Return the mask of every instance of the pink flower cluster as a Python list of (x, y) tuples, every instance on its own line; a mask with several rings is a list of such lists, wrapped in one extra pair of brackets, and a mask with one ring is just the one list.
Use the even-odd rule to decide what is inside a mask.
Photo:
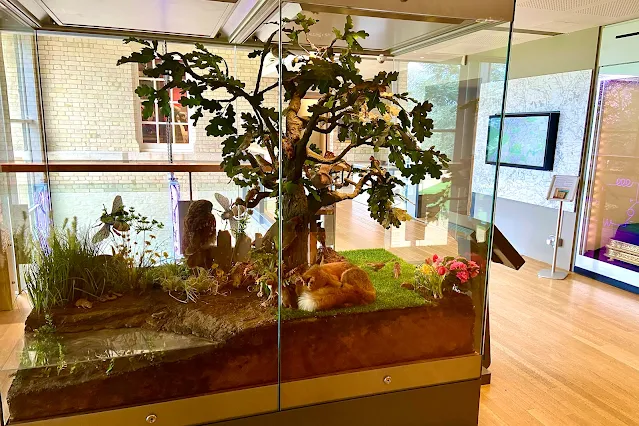
[(480, 267), (475, 261), (469, 260), (462, 257), (449, 257), (441, 258), (436, 254), (431, 258), (426, 258), (425, 263), (433, 266), (439, 276), (445, 277), (451, 275), (457, 278), (461, 284), (468, 282), (471, 278), (475, 278), (480, 272)]

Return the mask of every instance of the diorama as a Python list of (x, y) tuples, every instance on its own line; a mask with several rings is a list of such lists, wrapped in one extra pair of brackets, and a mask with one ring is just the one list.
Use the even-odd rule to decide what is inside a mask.
[[(398, 227), (411, 216), (397, 205), (398, 189), (407, 181), (415, 184), (428, 177), (442, 178), (450, 160), (434, 147), (426, 147), (434, 125), (429, 115), (433, 105), (390, 90), (399, 73), (381, 71), (373, 79), (364, 79), (358, 70), (360, 41), (369, 35), (355, 28), (350, 16), (329, 45), (317, 46), (310, 40), (315, 18), (301, 14), (283, 21), (287, 52), (278, 52), (277, 31), (249, 57), (261, 60), (257, 84), (249, 86), (232, 75), (225, 60), (198, 43), (191, 52), (161, 52), (158, 42), (131, 38), (124, 42), (137, 44), (140, 50), (119, 60), (119, 65), (156, 63), (143, 71), (150, 78), (165, 77), (164, 87), (139, 86), (137, 91), (148, 117), (157, 105), (167, 117), (171, 114), (169, 93), (177, 89), (182, 95), (179, 103), (193, 111), (192, 120), (204, 120), (208, 136), (223, 138), (223, 168), (229, 179), (246, 193), (234, 200), (217, 193), (213, 199), (193, 200), (182, 220), (181, 259), (157, 248), (157, 234), (166, 224), (141, 214), (118, 195), (89, 229), (83, 229), (73, 217), (52, 227), (45, 242), (21, 240), (21, 257), (28, 260), (23, 284), (33, 307), (25, 325), (25, 347), (7, 396), (11, 421), (25, 421), (267, 385), (345, 372), (476, 353), (478, 295), (483, 292), (486, 274), (485, 256), (430, 256), (416, 266), (383, 249), (336, 251), (319, 219), (325, 211), (356, 197), (365, 198), (370, 216), (384, 228)], [(263, 234), (249, 232), (254, 209), (270, 198), (279, 201), (274, 224)], [(393, 174), (373, 155), (366, 164), (350, 164), (345, 160), (348, 153), (364, 146), (388, 152), (388, 163), (402, 175)], [(280, 62), (278, 81), (263, 88), (261, 74), (268, 54), (289, 58)], [(324, 151), (310, 142), (312, 134), (335, 132), (344, 149), (340, 152)], [(283, 112), (264, 104), (265, 93), (282, 90)], [(302, 101), (311, 93), (318, 95), (307, 114), (301, 114)], [(253, 110), (236, 117), (234, 104), (240, 99)]]

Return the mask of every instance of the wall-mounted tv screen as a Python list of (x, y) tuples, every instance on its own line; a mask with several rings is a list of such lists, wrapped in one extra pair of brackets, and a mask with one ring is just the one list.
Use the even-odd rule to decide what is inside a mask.
[[(529, 113), (505, 114), (500, 161), (500, 166), (505, 166), (541, 170), (553, 170), (559, 118), (559, 112), (538, 112)], [(486, 164), (496, 164), (501, 120), (501, 115), (494, 115), (489, 117), (489, 124), (486, 157)]]

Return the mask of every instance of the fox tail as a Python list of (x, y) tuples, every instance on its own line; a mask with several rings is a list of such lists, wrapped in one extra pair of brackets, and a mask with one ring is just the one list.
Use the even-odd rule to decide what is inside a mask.
[(362, 289), (347, 285), (342, 287), (324, 287), (314, 291), (306, 291), (299, 296), (298, 303), (298, 309), (306, 311), (316, 311), (325, 310), (350, 305), (358, 305), (372, 303), (375, 299), (375, 295), (374, 291), (366, 291)]

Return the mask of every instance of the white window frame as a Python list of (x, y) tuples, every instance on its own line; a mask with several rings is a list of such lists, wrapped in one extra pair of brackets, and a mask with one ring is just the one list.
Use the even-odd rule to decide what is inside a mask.
[[(174, 110), (173, 105), (178, 102), (172, 98), (172, 92), (170, 92), (171, 117), (169, 121), (159, 121), (159, 108), (156, 101), (154, 116), (155, 120), (151, 121), (143, 119), (141, 111), (142, 105), (142, 101), (135, 93), (136, 105), (137, 138), (140, 148), (140, 152), (167, 152), (169, 146), (165, 143), (160, 141), (160, 131), (164, 131), (161, 126), (170, 126), (172, 129), (170, 136), (171, 149), (173, 153), (188, 153), (194, 151), (195, 139), (195, 126), (191, 118), (192, 112), (190, 108), (187, 109), (188, 143), (174, 143), (176, 127), (185, 123), (176, 123), (172, 121), (174, 114)], [(134, 64), (134, 91), (143, 82), (155, 82), (165, 84), (164, 78), (153, 78), (140, 75), (139, 64)], [(144, 143), (143, 125), (148, 125), (155, 124), (156, 128), (156, 143)], [(155, 65), (155, 59), (151, 62)]]

